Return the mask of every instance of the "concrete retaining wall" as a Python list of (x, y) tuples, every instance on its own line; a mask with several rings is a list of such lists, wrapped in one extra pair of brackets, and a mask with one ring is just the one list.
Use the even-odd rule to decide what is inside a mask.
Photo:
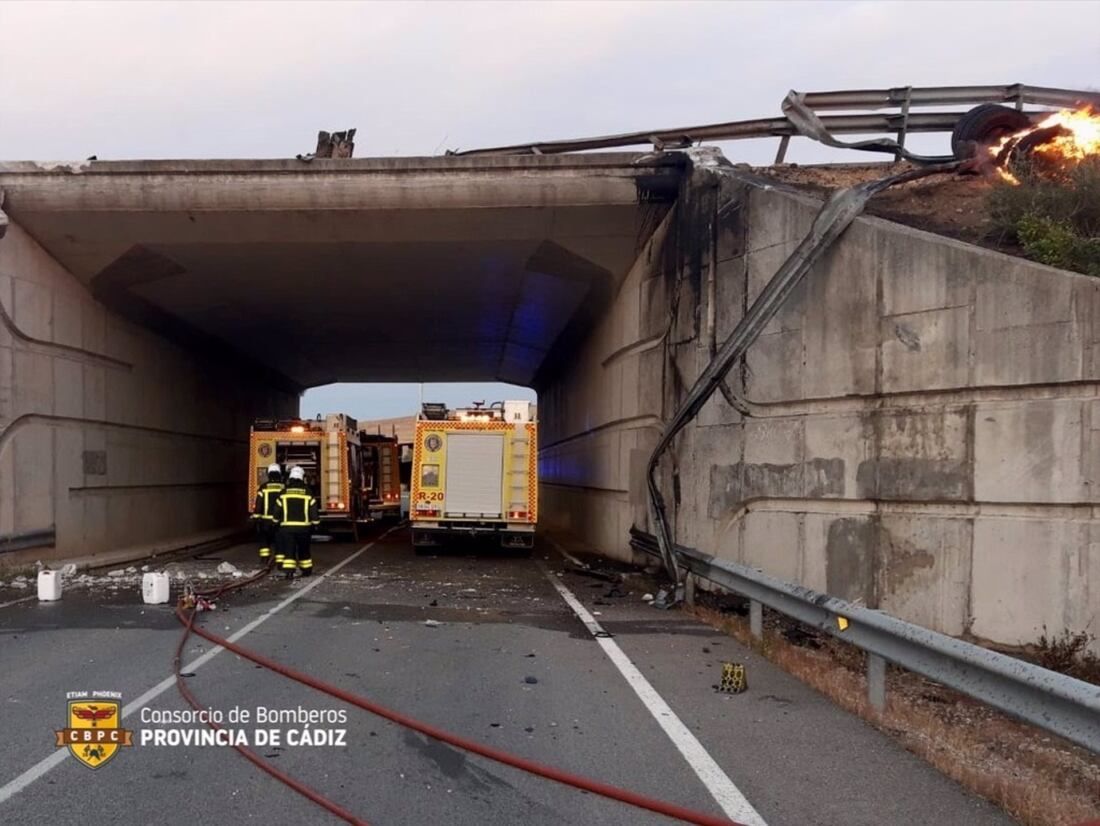
[[(1100, 528), (1093, 517), (1100, 474), (1100, 282), (878, 220), (861, 217), (808, 277), (728, 380), (742, 413), (717, 396), (678, 440), (664, 464), (663, 490), (674, 517), (678, 541), (948, 633), (1019, 645), (1064, 630), (1100, 632)], [(802, 196), (732, 178), (696, 177), (667, 223), (667, 243), (648, 247), (583, 353), (579, 368), (542, 391), (544, 500), (550, 517), (612, 556), (629, 557), (626, 530), (631, 523), (648, 527), (643, 469), (661, 417), (669, 416), (748, 305), (805, 233), (819, 204)]]
[(14, 223), (0, 244), (0, 540), (56, 531), (54, 545), (0, 554), (0, 568), (40, 559), (95, 555), (132, 546), (169, 546), (241, 524), (245, 510), (248, 430), (252, 416), (296, 412), (297, 397), (270, 390), (224, 364), (199, 364), (176, 346), (107, 312), (78, 281)]

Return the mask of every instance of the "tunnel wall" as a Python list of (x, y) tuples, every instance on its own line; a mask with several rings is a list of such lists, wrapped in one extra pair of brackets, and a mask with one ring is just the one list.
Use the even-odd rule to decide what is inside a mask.
[[(1100, 630), (1100, 529), (1093, 518), (1100, 473), (1100, 282), (873, 218), (860, 218), (808, 276), (728, 379), (739, 412), (718, 394), (675, 442), (660, 480), (679, 542), (948, 633), (1015, 645), (1035, 642), (1041, 634)], [(612, 557), (631, 558), (626, 531), (632, 523), (652, 530), (645, 505), (644, 466), (661, 418), (670, 415), (708, 362), (713, 343), (726, 339), (748, 305), (806, 232), (819, 204), (810, 198), (739, 178), (698, 174), (683, 192), (660, 252), (647, 248), (573, 370), (542, 391), (544, 498), (550, 520)]]
[[(253, 415), (297, 413), (298, 395), (270, 389), (226, 361), (216, 364), (193, 359), (184, 349), (116, 316), (93, 299), (87, 289), (15, 223), (0, 241), (0, 466), (0, 570), (36, 560), (100, 557), (125, 549), (162, 549), (197, 542), (245, 524), (248, 429)], [(11, 547), (29, 543), (36, 546), (15, 550)]]

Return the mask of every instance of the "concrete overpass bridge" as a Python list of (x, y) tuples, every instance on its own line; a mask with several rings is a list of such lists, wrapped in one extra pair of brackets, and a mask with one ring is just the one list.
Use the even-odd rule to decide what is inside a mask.
[[(659, 429), (764, 284), (805, 233), (818, 206), (810, 199), (731, 168), (714, 155), (675, 153), (290, 161), (175, 161), (0, 164), (8, 227), (0, 253), (0, 565), (193, 543), (240, 522), (248, 425), (255, 416), (293, 414), (302, 388), (337, 381), (505, 380), (540, 392), (543, 522), (572, 531), (604, 554), (627, 557), (629, 526), (649, 527), (643, 470)], [(1094, 516), (1100, 422), (1096, 417), (1100, 296), (1094, 281), (872, 219), (859, 219), (760, 337), (730, 385), (677, 440), (661, 480), (679, 541), (950, 633), (1018, 644), (1047, 631), (1087, 628), (1100, 611), (1100, 561)]]

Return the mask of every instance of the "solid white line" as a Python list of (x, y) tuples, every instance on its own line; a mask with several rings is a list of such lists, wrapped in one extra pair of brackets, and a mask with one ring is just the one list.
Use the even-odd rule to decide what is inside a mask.
[(678, 750), (726, 815), (733, 820), (748, 826), (767, 826), (763, 819), (723, 770), (621, 649), (577, 598), (541, 560), (538, 565), (560, 595), (590, 632), (656, 721)]
[[(396, 528), (390, 528), (374, 540), (355, 551), (342, 561), (297, 590), (281, 602), (241, 628), (227, 639), (231, 642), (241, 639), (265, 621), (308, 593), (319, 585), (329, 576), (353, 561)], [(0, 788), (0, 804), (39, 779), (58, 765), (68, 756), (69, 752), (67, 748), (57, 750)], [(123, 707), (122, 719), (131, 716), (176, 683), (174, 673)], [(181, 668), (181, 672), (193, 672), (224, 650), (222, 646), (216, 646)]]

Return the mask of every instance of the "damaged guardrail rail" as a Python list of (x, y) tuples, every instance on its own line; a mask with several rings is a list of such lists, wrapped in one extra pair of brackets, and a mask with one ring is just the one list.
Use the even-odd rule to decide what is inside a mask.
[[(750, 601), (750, 627), (753, 635), (761, 639), (763, 605), (867, 651), (868, 698), (872, 706), (881, 711), (885, 706), (887, 661), (912, 671), (1064, 738), (1095, 753), (1100, 753), (1100, 687), (851, 603), (776, 578), (736, 562), (716, 558), (696, 550), (675, 545), (676, 562), (692, 574)], [(631, 546), (659, 558), (660, 552), (656, 536), (631, 528)]]
[[(730, 122), (644, 130), (612, 135), (535, 142), (460, 151), (448, 150), (447, 155), (554, 154), (650, 144), (656, 150), (685, 148), (701, 142), (766, 138), (780, 138), (775, 164), (784, 162), (791, 137), (803, 136), (818, 140), (822, 134), (893, 134), (896, 139), (891, 147), (875, 147), (872, 140), (851, 148), (893, 152), (897, 160), (906, 157), (927, 162), (942, 162), (946, 157), (922, 159), (905, 151), (906, 137), (912, 133), (952, 133), (962, 111), (912, 112), (918, 108), (936, 106), (959, 107), (992, 103), (1013, 105), (1021, 112), (1026, 105), (1056, 108), (1072, 107), (1085, 103), (1100, 107), (1100, 92), (1031, 86), (1022, 84), (931, 87), (905, 87), (801, 93), (792, 90), (783, 101), (784, 116)], [(815, 115), (819, 111), (836, 112), (846, 110), (843, 114)], [(896, 108), (896, 112), (877, 111)]]

